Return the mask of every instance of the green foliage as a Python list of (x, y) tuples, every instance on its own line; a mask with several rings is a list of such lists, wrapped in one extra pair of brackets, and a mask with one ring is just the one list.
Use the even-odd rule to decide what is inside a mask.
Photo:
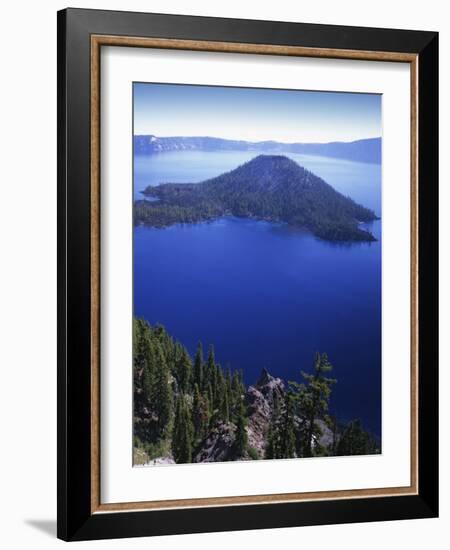
[(231, 376), (230, 387), (231, 385), (230, 392), (229, 402), (230, 414), (230, 420), (236, 424), (239, 415), (241, 411), (241, 405), (242, 401), (245, 391), (245, 387), (242, 380), (242, 375), (239, 371), (235, 371)]
[(207, 435), (210, 417), (210, 411), (209, 402), (206, 394), (200, 392), (198, 384), (195, 384), (193, 402), (193, 414), (194, 436), (194, 441), (197, 443), (201, 442)]
[(266, 441), (266, 445), (265, 456), (266, 459), (273, 459), (277, 458), (278, 453), (277, 448), (278, 450), (278, 444), (277, 433), (272, 420), (269, 425)]
[(157, 425), (160, 436), (164, 438), (168, 435), (170, 428), (173, 411), (173, 395), (172, 386), (170, 382), (170, 374), (161, 344), (156, 344), (156, 361), (158, 366), (155, 370), (152, 397), (152, 403), (155, 409), (157, 416)]
[(221, 401), (219, 410), (220, 412), (220, 417), (226, 422), (230, 421), (229, 404), (229, 400), (227, 391), (224, 389), (222, 392), (221, 397)]
[(210, 395), (211, 405), (214, 406), (214, 398), (216, 382), (216, 370), (214, 350), (214, 346), (210, 345), (208, 353), (207, 361), (204, 370), (204, 381), (205, 387), (210, 389)]
[[(187, 463), (193, 461), (210, 434), (224, 423), (235, 437), (228, 456), (237, 459), (260, 459), (258, 452), (249, 446), (247, 432), (249, 411), (244, 404), (246, 389), (241, 371), (224, 370), (215, 360), (214, 348), (210, 345), (206, 363), (203, 359), (202, 344), (198, 345), (194, 362), (185, 348), (171, 337), (161, 325), (151, 326), (144, 320), (135, 318), (133, 326), (134, 426), (134, 462), (141, 464), (171, 453), (177, 463)], [(336, 381), (328, 376), (333, 367), (325, 353), (315, 355), (312, 373), (302, 372), (303, 383), (291, 382), (288, 390), (278, 389), (272, 393), (272, 412), (266, 435), (265, 457), (274, 459), (330, 455), (353, 455), (379, 453), (381, 449), (374, 437), (363, 429), (360, 421), (355, 420), (344, 426), (329, 419), (328, 410), (332, 387)], [(329, 443), (319, 445), (324, 429), (330, 430)]]
[(339, 193), (324, 181), (285, 156), (261, 155), (230, 172), (197, 184), (177, 184), (167, 183), (145, 189), (145, 194), (158, 199), (157, 201), (140, 200), (134, 203), (134, 223), (162, 227), (180, 223), (193, 223), (210, 220), (228, 214), (240, 217), (248, 217), (280, 222), (286, 222), (291, 225), (306, 228), (322, 239), (334, 241), (372, 241), (376, 239), (370, 233), (359, 228), (357, 221), (367, 222), (377, 218), (373, 212)]
[(204, 389), (203, 380), (203, 348), (201, 342), (199, 342), (197, 348), (194, 363), (194, 383), (200, 388)]
[(187, 351), (185, 348), (182, 348), (181, 355), (177, 363), (177, 379), (179, 383), (180, 391), (184, 393), (187, 393), (191, 391), (192, 383), (192, 363)]
[(253, 460), (259, 460), (260, 458), (260, 457), (257, 450), (254, 447), (248, 446), (247, 451), (249, 457)]
[(298, 445), (301, 456), (309, 457), (313, 456), (313, 446), (317, 455), (320, 451), (318, 440), (322, 434), (321, 428), (317, 423), (318, 420), (326, 420), (332, 386), (336, 383), (336, 380), (326, 376), (333, 368), (326, 353), (316, 353), (312, 375), (302, 371), (302, 377), (306, 380), (307, 384), (299, 384), (295, 382), (290, 383), (293, 393), (297, 415), (302, 419)]
[(287, 393), (285, 397), (285, 402), (279, 445), (279, 451), (282, 458), (291, 458), (295, 457), (296, 443), (294, 416), (294, 411), (293, 398), (291, 393)]
[(240, 458), (244, 457), (248, 448), (248, 440), (246, 428), (247, 423), (246, 416), (246, 411), (243, 402), (241, 401), (237, 414), (236, 428), (236, 432), (234, 444), (234, 450), (236, 458)]
[(375, 454), (380, 452), (379, 447), (374, 437), (363, 429), (360, 420), (353, 420), (345, 427), (337, 445), (337, 455), (343, 456), (354, 455), (360, 455)]
[(153, 366), (151, 362), (155, 351), (152, 348), (152, 342), (149, 331), (149, 325), (145, 321), (140, 319), (134, 322), (133, 329), (134, 337), (133, 341), (134, 347), (134, 377), (136, 381), (141, 380), (144, 392), (147, 399), (150, 399), (151, 395), (152, 376), (153, 372)]
[(194, 430), (191, 419), (191, 413), (190, 408), (184, 395), (182, 393), (177, 400), (177, 406), (172, 441), (172, 453), (176, 463), (190, 463), (192, 460), (192, 444), (193, 442)]
[(208, 436), (208, 432), (219, 422), (230, 422), (231, 413), (230, 409), (236, 397), (232, 389), (232, 381), (235, 376), (237, 391), (241, 400), (243, 394), (241, 373), (226, 372), (215, 362), (214, 347), (210, 346), (206, 363), (204, 363), (201, 342), (197, 348), (197, 352), (193, 363), (187, 350), (178, 342), (174, 341), (161, 325), (152, 327), (144, 320), (135, 318), (133, 328), (134, 372), (134, 437), (149, 459), (161, 456), (170, 449), (177, 462), (191, 461), (196, 447)]
[(296, 431), (294, 409), (294, 395), (290, 392), (286, 392), (282, 398), (275, 392), (273, 396), (273, 410), (271, 419), (268, 430), (266, 449), (266, 458), (272, 459), (283, 458), (292, 458), (296, 456)]

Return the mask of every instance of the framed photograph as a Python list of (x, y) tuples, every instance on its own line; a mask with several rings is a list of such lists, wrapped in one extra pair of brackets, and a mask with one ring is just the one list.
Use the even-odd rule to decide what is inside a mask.
[(438, 282), (438, 35), (431, 32), (70, 9), (58, 12), (58, 239), (59, 243), (58, 456), (58, 537), (77, 540), (433, 517), (438, 515)]

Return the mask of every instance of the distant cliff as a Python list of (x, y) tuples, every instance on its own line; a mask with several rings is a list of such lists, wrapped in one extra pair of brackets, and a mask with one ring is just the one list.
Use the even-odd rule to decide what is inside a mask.
[(232, 140), (209, 137), (159, 137), (152, 135), (135, 135), (134, 140), (134, 149), (136, 154), (154, 154), (162, 152), (179, 151), (251, 151), (263, 153), (292, 153), (324, 156), (350, 160), (360, 162), (381, 164), (381, 138), (364, 139), (351, 142), (305, 143), (284, 143), (273, 141), (252, 142), (239, 140)]
[(322, 239), (333, 241), (375, 241), (373, 235), (359, 227), (359, 222), (367, 222), (377, 219), (373, 212), (341, 194), (323, 180), (285, 156), (275, 155), (261, 155), (229, 172), (197, 184), (162, 184), (155, 187), (150, 186), (143, 192), (147, 197), (158, 200), (143, 200), (135, 202), (134, 211), (135, 223), (158, 227), (163, 227), (179, 223), (194, 223), (211, 220), (227, 215), (277, 222), (283, 222), (306, 229)]

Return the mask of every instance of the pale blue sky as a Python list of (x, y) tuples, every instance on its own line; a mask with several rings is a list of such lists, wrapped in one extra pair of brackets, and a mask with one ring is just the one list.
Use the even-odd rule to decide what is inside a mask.
[(134, 134), (152, 134), (158, 136), (207, 136), (255, 141), (274, 140), (284, 142), (311, 142), (350, 141), (381, 136), (381, 95), (328, 92), (318, 92), (186, 85), (134, 83)]

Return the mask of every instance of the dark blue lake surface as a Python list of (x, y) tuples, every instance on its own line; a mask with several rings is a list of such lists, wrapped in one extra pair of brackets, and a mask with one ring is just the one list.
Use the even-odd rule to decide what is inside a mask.
[[(332, 410), (344, 422), (359, 416), (369, 429), (380, 435), (381, 429), (381, 220), (369, 225), (379, 242), (344, 245), (322, 241), (309, 234), (283, 225), (229, 217), (209, 223), (174, 226), (162, 229), (138, 227), (134, 231), (134, 315), (145, 317), (151, 323), (161, 323), (194, 354), (198, 339), (206, 345), (214, 343), (217, 361), (234, 369), (242, 369), (247, 383), (254, 383), (263, 367), (286, 380), (299, 379), (301, 370), (310, 370), (315, 351), (326, 351), (334, 367), (334, 376), (339, 380), (333, 391)], [(135, 158), (135, 196), (148, 185), (163, 182), (196, 182), (234, 168), (256, 155), (248, 152), (227, 152), (215, 153), (183, 152), (162, 154)], [(293, 159), (323, 178), (341, 192), (381, 214), (381, 166), (311, 156), (289, 155)]]

